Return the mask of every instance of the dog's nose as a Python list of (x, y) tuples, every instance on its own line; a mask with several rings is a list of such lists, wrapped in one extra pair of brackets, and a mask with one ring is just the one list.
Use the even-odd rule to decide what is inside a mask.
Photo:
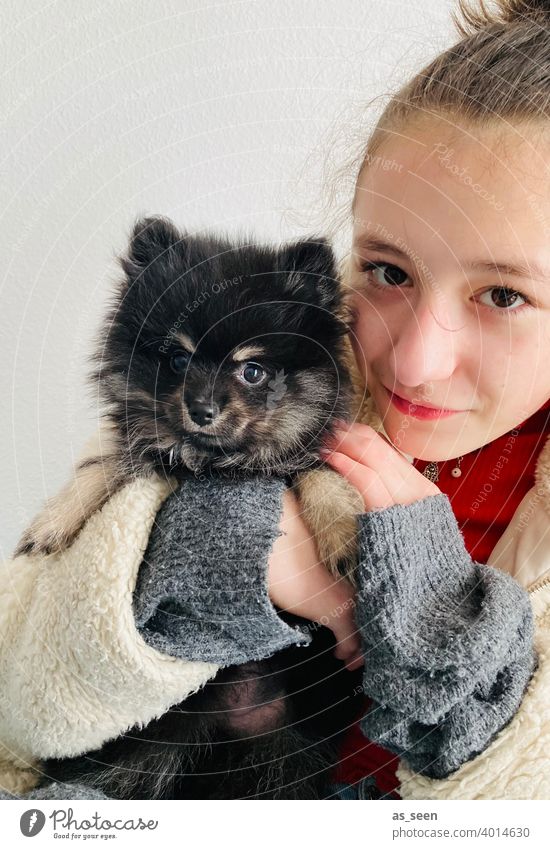
[(193, 400), (188, 406), (190, 416), (194, 422), (200, 426), (204, 426), (209, 424), (218, 416), (220, 411), (217, 403), (211, 400), (207, 401), (199, 398)]

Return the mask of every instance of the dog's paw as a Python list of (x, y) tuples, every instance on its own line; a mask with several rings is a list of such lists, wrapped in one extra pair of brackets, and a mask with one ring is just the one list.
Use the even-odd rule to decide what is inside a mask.
[(345, 514), (340, 516), (333, 517), (322, 525), (316, 528), (316, 538), (320, 557), (334, 576), (345, 574), (347, 578), (353, 575), (357, 559), (357, 523), (354, 515)]
[(16, 546), (13, 557), (17, 557), (21, 555), (36, 556), (44, 556), (59, 552), (69, 547), (76, 537), (76, 533), (72, 533), (66, 530), (62, 531), (52, 528), (51, 524), (36, 523), (31, 525), (23, 534)]

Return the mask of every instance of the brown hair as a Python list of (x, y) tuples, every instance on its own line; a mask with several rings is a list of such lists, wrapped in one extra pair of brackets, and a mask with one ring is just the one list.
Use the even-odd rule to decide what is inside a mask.
[(452, 13), (453, 20), (462, 37), (457, 43), (435, 58), (393, 96), (381, 116), (368, 143), (367, 152), (371, 154), (379, 145), (385, 133), (415, 118), (433, 114), (438, 116), (451, 115), (463, 122), (485, 123), (499, 118), (507, 121), (534, 120), (550, 116), (550, 0), (500, 0), (489, 10), (483, 0), (474, 7), (466, 0), (458, 0), (458, 13)]

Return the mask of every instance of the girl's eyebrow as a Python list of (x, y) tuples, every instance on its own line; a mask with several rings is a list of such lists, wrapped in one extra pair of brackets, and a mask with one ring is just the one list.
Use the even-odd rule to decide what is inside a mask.
[[(494, 272), (507, 276), (513, 276), (525, 279), (537, 280), (544, 282), (550, 280), (550, 269), (546, 269), (535, 262), (520, 262), (513, 260), (498, 260), (474, 259), (460, 264), (462, 269), (479, 271)], [(400, 257), (410, 260), (418, 256), (418, 252), (409, 252), (383, 239), (366, 234), (362, 234), (353, 243), (353, 249), (360, 249), (383, 252), (388, 252)]]
[(531, 261), (524, 263), (520, 262), (477, 260), (472, 260), (462, 266), (463, 268), (475, 270), (488, 271), (495, 271), (507, 276), (514, 276), (526, 279), (538, 280), (542, 282), (547, 281), (550, 277), (550, 269), (545, 269), (536, 263)]
[(387, 241), (367, 234), (363, 234), (354, 241), (352, 248), (366, 249), (366, 250), (390, 252), (402, 257), (409, 258), (409, 255), (406, 250), (403, 250)]

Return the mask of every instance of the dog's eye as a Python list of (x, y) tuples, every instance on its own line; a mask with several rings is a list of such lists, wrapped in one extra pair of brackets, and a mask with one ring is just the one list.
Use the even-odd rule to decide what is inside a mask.
[(184, 351), (176, 351), (171, 355), (170, 360), (170, 366), (175, 373), (180, 373), (186, 370), (189, 360), (189, 354)]
[(239, 374), (239, 377), (247, 384), (256, 386), (263, 382), (267, 376), (266, 370), (259, 364), (252, 362), (247, 362)]

